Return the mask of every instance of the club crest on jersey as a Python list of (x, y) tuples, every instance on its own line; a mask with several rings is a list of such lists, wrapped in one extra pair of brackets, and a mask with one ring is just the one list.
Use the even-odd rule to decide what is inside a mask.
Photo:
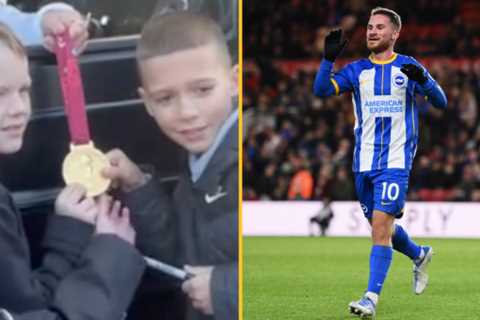
[(393, 85), (399, 88), (401, 88), (405, 86), (407, 82), (406, 76), (405, 76), (402, 74), (398, 74), (394, 75), (394, 76), (392, 80), (393, 84)]
[(361, 204), (361, 208), (362, 210), (365, 214), (368, 213), (368, 208), (365, 204)]

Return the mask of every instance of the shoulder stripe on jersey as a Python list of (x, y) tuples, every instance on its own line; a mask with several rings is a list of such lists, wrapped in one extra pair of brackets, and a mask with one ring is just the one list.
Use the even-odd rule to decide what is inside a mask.
[(334, 78), (330, 78), (330, 80), (332, 83), (335, 89), (336, 96), (337, 95), (339, 95), (339, 90), (340, 92), (338, 84)]

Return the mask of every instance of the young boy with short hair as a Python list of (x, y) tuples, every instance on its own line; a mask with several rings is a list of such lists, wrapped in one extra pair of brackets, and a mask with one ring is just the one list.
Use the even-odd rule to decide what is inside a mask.
[(194, 276), (183, 282), (182, 288), (188, 297), (191, 307), (187, 312), (187, 319), (237, 319), (238, 255), (238, 112), (234, 102), (238, 89), (238, 66), (233, 66), (224, 35), (218, 24), (208, 18), (187, 12), (179, 12), (153, 16), (144, 27), (138, 48), (138, 64), (142, 86), (139, 91), (148, 112), (167, 136), (187, 151), (189, 156), (171, 195), (159, 180), (143, 172), (118, 149), (107, 153), (112, 166), (104, 171), (105, 176), (114, 180), (126, 194), (126, 205), (133, 211), (132, 220), (137, 231), (139, 248), (148, 255), (180, 266), (187, 265), (185, 269)]

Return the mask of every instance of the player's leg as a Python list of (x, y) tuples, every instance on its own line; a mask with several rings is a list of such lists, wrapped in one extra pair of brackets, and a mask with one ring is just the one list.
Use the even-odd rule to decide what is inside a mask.
[(325, 236), (326, 234), (326, 230), (328, 227), (328, 222), (324, 221), (326, 220), (321, 220), (323, 221), (320, 221), (319, 225), (320, 229), (320, 234), (321, 236)]
[(321, 220), (320, 224), (321, 232), (322, 236), (325, 236), (326, 234), (327, 229), (329, 228), (330, 222), (333, 217), (333, 215), (329, 215)]
[[(372, 223), (373, 216), (374, 200), (374, 186), (370, 180), (368, 173), (355, 173), (355, 186), (358, 199), (360, 202), (362, 210), (366, 218)], [(349, 305), (350, 313), (357, 315), (363, 318), (368, 317), (373, 317), (375, 314), (375, 308), (378, 297), (377, 293), (376, 295), (371, 297), (371, 293), (367, 293), (363, 298), (357, 301), (352, 301)]]
[(394, 233), (392, 240), (393, 248), (398, 251), (409, 257), (414, 262), (413, 271), (413, 290), (415, 294), (422, 294), (428, 284), (428, 278), (427, 268), (431, 260), (433, 253), (433, 249), (429, 246), (421, 246), (417, 244), (411, 239), (406, 231), (400, 225), (396, 224), (394, 227)]
[(376, 210), (375, 209), (371, 220), (372, 230), (372, 240), (373, 244), (371, 249), (370, 258), (370, 271), (367, 290), (363, 298), (358, 301), (354, 301), (349, 305), (351, 313), (364, 317), (374, 317), (378, 300), (380, 294), (391, 264), (393, 254), (393, 250), (391, 246), (392, 229), (395, 217), (390, 214)]
[[(394, 225), (392, 241), (393, 249), (407, 256), (414, 262), (413, 275), (413, 289), (416, 294), (421, 294), (425, 289), (428, 283), (428, 275), (426, 269), (431, 260), (433, 252), (432, 248), (428, 246), (421, 246), (415, 243), (409, 236), (404, 228), (397, 224)], [(401, 212), (405, 204), (405, 200), (408, 187), (409, 174), (407, 170), (388, 170), (378, 178), (381, 183), (381, 197), (380, 206), (387, 210), (396, 211)]]
[[(372, 221), (372, 235), (373, 243), (371, 263), (371, 279), (369, 282), (369, 291), (379, 294), (383, 282), (377, 281), (376, 276), (384, 281), (391, 263), (391, 258), (393, 254), (392, 243), (394, 228), (395, 217), (400, 213), (403, 208), (408, 184), (408, 171), (402, 170), (387, 170), (376, 171), (372, 176), (372, 182), (374, 186), (374, 215)], [(379, 286), (377, 293), (374, 289), (376, 285)]]
[(392, 260), (393, 250), (391, 245), (392, 229), (395, 217), (390, 214), (374, 209), (372, 221), (372, 241), (373, 243), (370, 258), (370, 275), (367, 292), (370, 292), (379, 295), (381, 291)]
[(373, 245), (372, 248), (370, 266), (371, 267), (368, 291), (364, 298), (356, 303), (360, 304), (370, 301), (373, 306), (373, 315), (375, 306), (389, 268), (393, 251), (391, 242), (394, 229), (394, 218), (398, 216), (404, 206), (406, 193), (408, 185), (408, 171), (397, 169), (386, 169), (388, 170), (374, 171), (370, 172), (369, 175), (373, 188), (373, 206), (374, 214), (371, 220)]
[(315, 236), (315, 233), (316, 225), (318, 225), (318, 221), (317, 221), (316, 217), (311, 217), (309, 221), (309, 235), (311, 236)]
[(355, 173), (355, 188), (358, 200), (360, 204), (363, 213), (365, 217), (370, 221), (372, 217), (374, 205), (374, 187), (367, 173)]
[(427, 268), (431, 261), (434, 252), (433, 251), (432, 247), (428, 246), (422, 246), (422, 256), (414, 261), (413, 270), (413, 290), (415, 294), (422, 294), (428, 285), (429, 277), (427, 272)]
[[(399, 210), (399, 214), (401, 217), (405, 201), (406, 194), (408, 187), (409, 172), (406, 170), (390, 170), (389, 175), (385, 182), (386, 182), (385, 186), (382, 191), (384, 197), (382, 199), (383, 203), (392, 200), (388, 198), (394, 198), (393, 201), (396, 201)], [(394, 250), (398, 251), (407, 256), (413, 260), (418, 259), (422, 253), (422, 248), (411, 239), (406, 231), (400, 225), (396, 224), (393, 231), (392, 243)]]
[(418, 259), (422, 257), (423, 253), (422, 247), (415, 243), (409, 236), (402, 226), (395, 224), (393, 228), (394, 229), (393, 234), (392, 241), (393, 249), (407, 256), (412, 260)]
[(409, 257), (413, 262), (413, 290), (415, 294), (421, 294), (426, 288), (428, 284), (429, 276), (428, 278), (427, 268), (432, 259), (433, 249), (429, 246), (419, 246), (410, 238), (405, 230), (398, 224), (395, 227), (394, 235), (392, 238), (393, 248)]

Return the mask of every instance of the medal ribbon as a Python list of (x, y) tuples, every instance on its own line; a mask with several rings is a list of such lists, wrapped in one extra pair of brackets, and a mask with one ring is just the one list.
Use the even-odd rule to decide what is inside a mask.
[(67, 29), (64, 33), (56, 37), (56, 43), (55, 52), (58, 65), (58, 70), (64, 101), (65, 112), (67, 117), (71, 142), (75, 145), (80, 145), (90, 143), (90, 135), (85, 105), (85, 100), (83, 87), (77, 58), (73, 53), (73, 42)]

